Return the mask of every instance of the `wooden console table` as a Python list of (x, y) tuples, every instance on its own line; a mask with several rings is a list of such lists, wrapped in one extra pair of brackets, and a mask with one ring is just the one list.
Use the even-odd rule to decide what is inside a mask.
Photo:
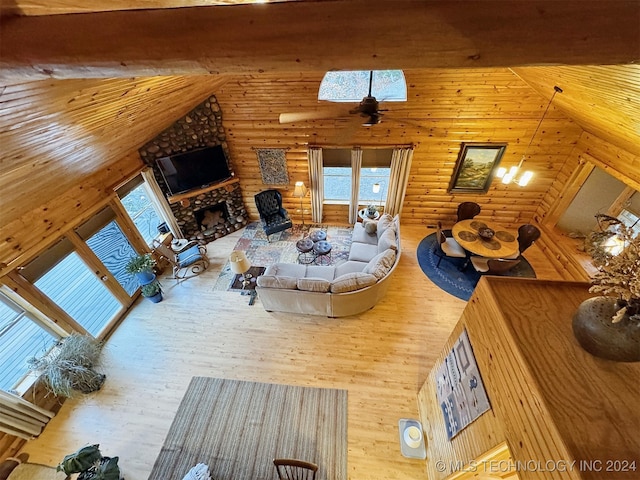
[[(640, 363), (619, 363), (596, 358), (582, 349), (573, 336), (571, 322), (576, 308), (585, 299), (595, 295), (588, 292), (588, 283), (490, 277), (482, 277), (435, 366), (420, 391), (418, 397), (421, 418), (427, 438), (427, 473), (429, 479), (504, 478), (514, 479), (631, 480), (640, 477)], [(435, 372), (465, 327), (468, 333), (481, 376), (491, 404), (491, 410), (483, 414), (449, 442), (436, 393)]]

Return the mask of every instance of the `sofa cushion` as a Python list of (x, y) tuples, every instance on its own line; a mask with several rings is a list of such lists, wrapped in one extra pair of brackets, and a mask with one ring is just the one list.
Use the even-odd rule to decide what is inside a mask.
[(257, 277), (256, 282), (258, 286), (268, 288), (293, 289), (293, 290), (297, 289), (297, 282), (298, 278), (289, 276), (281, 276), (261, 275)]
[(358, 290), (374, 284), (378, 281), (374, 275), (360, 272), (356, 272), (354, 273), (350, 273), (337, 277), (331, 284), (331, 293), (343, 293)]
[(332, 281), (335, 276), (335, 266), (308, 265), (306, 269), (305, 278), (320, 278), (324, 279), (328, 281)]
[(369, 262), (374, 256), (378, 254), (378, 246), (374, 244), (367, 244), (365, 243), (353, 242), (349, 254), (348, 260), (351, 260), (365, 262)]
[(324, 293), (329, 292), (331, 286), (331, 282), (323, 278), (308, 278), (299, 278), (297, 282), (297, 286), (299, 290)]
[(267, 267), (263, 275), (270, 276), (287, 276), (296, 278), (300, 278), (306, 276), (306, 265), (287, 263), (276, 263)]
[(335, 276), (336, 278), (347, 273), (362, 272), (368, 263), (359, 261), (348, 261), (342, 263), (335, 268)]
[(380, 218), (377, 225), (377, 234), (378, 240), (387, 228), (388, 229), (392, 224), (393, 226), (393, 217), (389, 214), (384, 213)]
[(378, 253), (384, 252), (385, 250), (390, 249), (397, 251), (396, 232), (395, 227), (388, 227), (384, 232), (379, 238), (377, 248), (378, 246)]
[(378, 242), (378, 238), (375, 233), (372, 235), (366, 232), (365, 227), (362, 225), (369, 224), (377, 224), (374, 222), (366, 222), (365, 224), (361, 223), (355, 223), (351, 238), (353, 243), (362, 243), (376, 245)]
[(378, 280), (382, 279), (389, 271), (395, 262), (396, 256), (396, 252), (390, 248), (376, 255), (363, 269), (363, 273), (373, 274)]

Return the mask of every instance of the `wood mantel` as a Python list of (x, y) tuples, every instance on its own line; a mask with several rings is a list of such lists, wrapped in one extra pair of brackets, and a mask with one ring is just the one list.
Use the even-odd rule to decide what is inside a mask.
[(182, 200), (188, 199), (204, 193), (228, 186), (239, 182), (240, 180), (237, 178), (232, 178), (232, 179), (218, 183), (210, 185), (206, 187), (198, 189), (190, 190), (190, 191), (168, 197), (167, 199), (170, 204), (178, 203)]
[[(427, 436), (427, 473), (431, 479), (470, 478), (459, 472), (487, 452), (505, 442), (511, 453), (511, 460), (520, 479), (623, 480), (637, 479), (640, 474), (640, 414), (637, 407), (640, 396), (640, 363), (622, 363), (598, 359), (581, 348), (572, 335), (572, 318), (580, 302), (595, 295), (588, 293), (588, 283), (546, 281), (483, 276), (435, 366), (419, 393), (420, 412)], [(450, 441), (447, 436), (442, 413), (436, 399), (435, 372), (461, 332), (466, 328), (492, 408), (469, 425)]]

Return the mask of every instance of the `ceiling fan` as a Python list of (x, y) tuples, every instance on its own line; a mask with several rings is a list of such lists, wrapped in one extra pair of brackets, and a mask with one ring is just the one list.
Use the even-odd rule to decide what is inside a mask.
[(283, 113), (279, 115), (279, 123), (291, 123), (301, 121), (327, 119), (344, 117), (348, 117), (354, 115), (358, 115), (364, 119), (361, 126), (372, 126), (381, 122), (384, 110), (379, 109), (379, 101), (371, 94), (372, 88), (373, 71), (370, 71), (368, 93), (355, 108), (347, 110), (343, 107), (326, 108), (322, 110), (305, 112)]

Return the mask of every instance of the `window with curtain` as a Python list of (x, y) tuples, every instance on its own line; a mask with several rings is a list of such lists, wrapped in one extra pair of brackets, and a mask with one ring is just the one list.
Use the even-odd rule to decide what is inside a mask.
[[(359, 206), (371, 203), (384, 205), (389, 184), (390, 166), (393, 149), (363, 149), (362, 164), (358, 189)], [(349, 203), (351, 196), (351, 181), (352, 177), (351, 158), (351, 149), (323, 149), (324, 200), (327, 203)]]

